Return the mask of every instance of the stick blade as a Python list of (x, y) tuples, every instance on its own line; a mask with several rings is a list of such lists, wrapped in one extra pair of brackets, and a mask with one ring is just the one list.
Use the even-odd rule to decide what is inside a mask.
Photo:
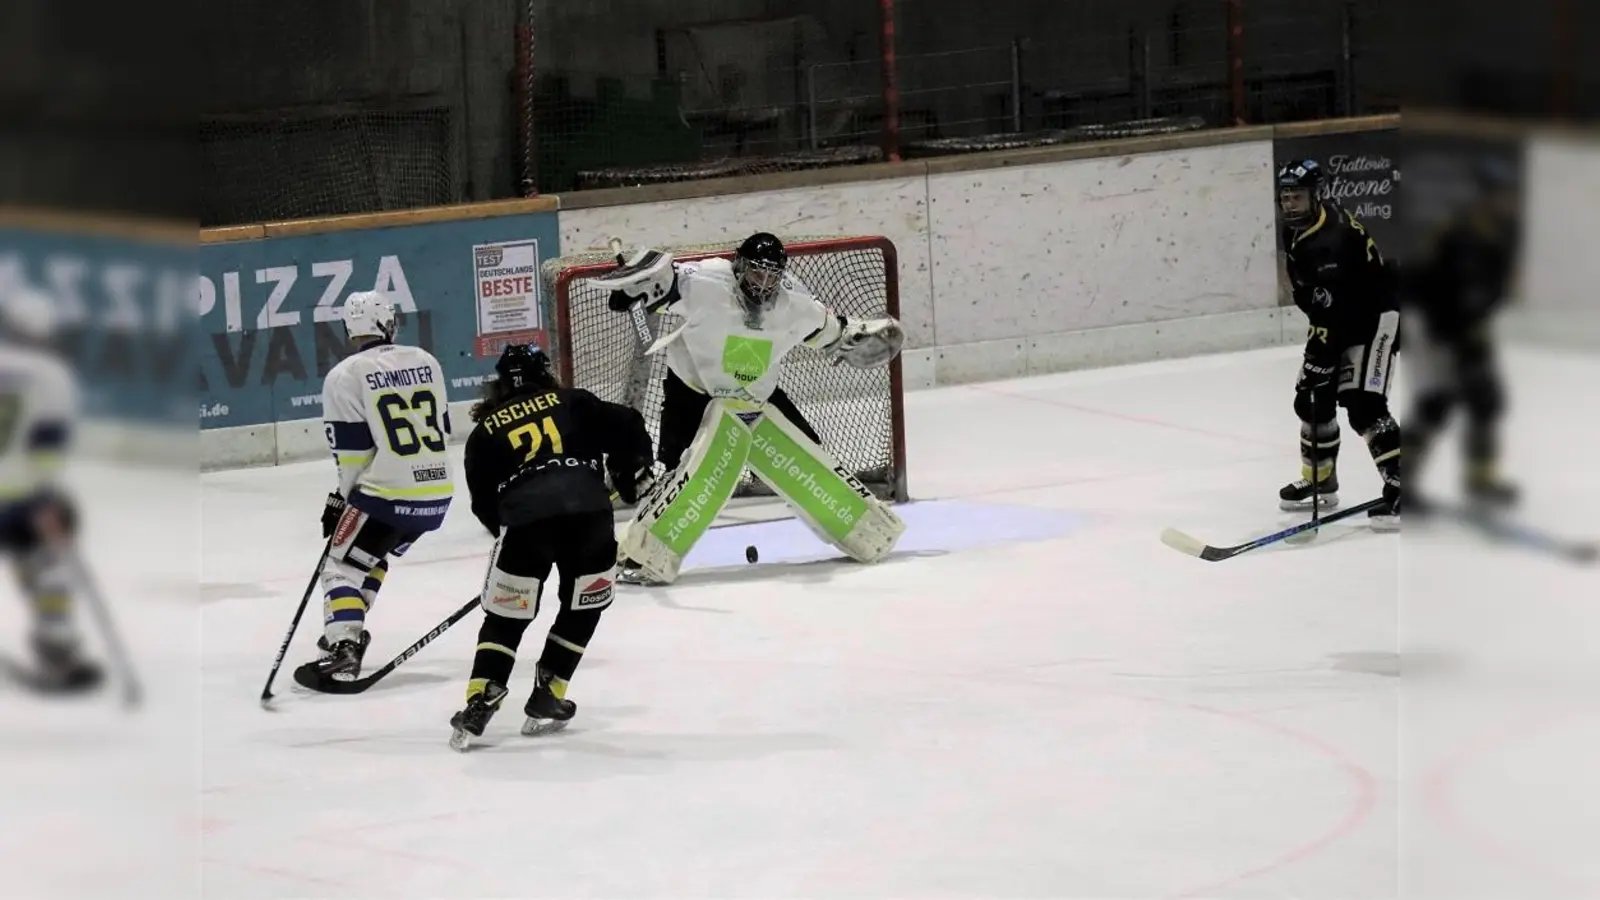
[(344, 681), (323, 677), (318, 674), (313, 663), (307, 663), (295, 669), (293, 673), (293, 680), (306, 689), (320, 694), (345, 695), (360, 693), (371, 683), (362, 679), (351, 681)]
[(1162, 543), (1178, 551), (1197, 558), (1206, 559), (1206, 551), (1211, 548), (1199, 540), (1185, 533), (1173, 528), (1167, 528), (1161, 534), (1160, 539)]

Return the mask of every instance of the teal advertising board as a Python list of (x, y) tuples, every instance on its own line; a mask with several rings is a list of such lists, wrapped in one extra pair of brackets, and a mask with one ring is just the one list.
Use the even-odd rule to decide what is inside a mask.
[(91, 418), (125, 423), (192, 426), (194, 411), (194, 371), (198, 342), (192, 310), (195, 263), (194, 247), (167, 240), (115, 234), (85, 234), (62, 230), (9, 226), (0, 228), (0, 295), (24, 287), (50, 296), (56, 311), (53, 345), (77, 375), (84, 413)]
[(419, 345), (436, 354), (444, 368), (452, 402), (476, 396), (500, 349), (508, 340), (535, 341), (548, 348), (554, 304), (539, 285), (539, 263), (559, 255), (556, 213), (535, 213), (201, 245), (199, 253), (200, 371), (200, 428), (206, 429), (320, 417), (322, 378), (347, 352), (339, 312), (344, 299), (356, 291), (384, 292), (400, 313), (400, 341)]

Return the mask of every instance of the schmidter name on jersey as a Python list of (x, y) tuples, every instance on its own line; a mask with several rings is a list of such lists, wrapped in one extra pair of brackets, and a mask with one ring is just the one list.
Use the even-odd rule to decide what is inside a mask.
[(691, 388), (711, 396), (765, 402), (780, 382), (783, 358), (800, 343), (819, 350), (837, 342), (845, 323), (818, 300), (797, 276), (785, 272), (773, 303), (755, 319), (749, 318), (737, 294), (741, 290), (731, 263), (721, 258), (677, 264), (676, 298), (669, 303), (670, 310), (684, 316), (685, 321), (668, 340), (665, 350), (668, 367)]
[(454, 478), (446, 447), (450, 426), (442, 367), (435, 357), (419, 347), (387, 343), (372, 343), (343, 360), (325, 378), (323, 397), (325, 427), (339, 473), (339, 491), (350, 505), (377, 518), (414, 531), (431, 531), (442, 525), (454, 491)]

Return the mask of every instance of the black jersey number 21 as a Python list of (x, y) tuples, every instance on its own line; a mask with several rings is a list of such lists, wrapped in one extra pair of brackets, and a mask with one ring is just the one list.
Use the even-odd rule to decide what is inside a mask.
[(547, 439), (550, 449), (557, 455), (563, 455), (564, 449), (562, 437), (553, 418), (548, 417), (520, 426), (507, 434), (513, 448), (520, 450), (527, 447), (524, 463), (534, 461), (544, 447)]

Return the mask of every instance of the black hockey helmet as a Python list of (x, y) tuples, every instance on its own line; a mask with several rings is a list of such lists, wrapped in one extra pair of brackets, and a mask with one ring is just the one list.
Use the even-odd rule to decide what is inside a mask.
[(495, 370), (508, 395), (534, 390), (555, 388), (557, 384), (548, 355), (536, 344), (512, 343), (505, 347), (495, 365)]
[(773, 234), (762, 232), (751, 235), (737, 249), (733, 264), (747, 310), (757, 312), (770, 308), (776, 298), (788, 261), (788, 254), (781, 241)]
[(1319, 198), (1324, 180), (1323, 170), (1315, 160), (1305, 159), (1298, 162), (1292, 162), (1279, 169), (1276, 179), (1277, 201), (1279, 213), (1285, 223), (1292, 226), (1299, 226), (1309, 223), (1316, 214)]

